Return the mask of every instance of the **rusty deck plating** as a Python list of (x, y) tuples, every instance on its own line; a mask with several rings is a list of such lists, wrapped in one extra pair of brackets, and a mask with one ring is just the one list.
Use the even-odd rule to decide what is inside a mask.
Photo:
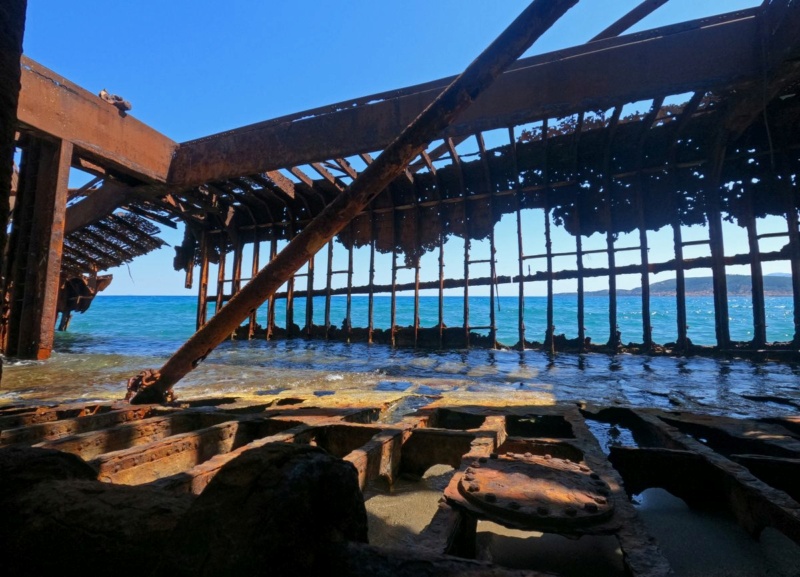
[[(643, 409), (578, 407), (573, 405), (508, 407), (444, 406), (434, 403), (396, 422), (384, 422), (394, 399), (370, 399), (361, 406), (342, 407), (324, 399), (300, 396), (291, 399), (275, 397), (260, 404), (233, 399), (189, 403), (176, 407), (146, 406), (133, 407), (122, 403), (3, 409), (0, 413), (0, 446), (25, 445), (57, 449), (80, 456), (97, 471), (97, 479), (115, 484), (146, 485), (168, 492), (200, 494), (223, 465), (246, 451), (275, 442), (316, 445), (356, 466), (361, 488), (380, 477), (391, 483), (400, 475), (419, 477), (433, 465), (446, 464), (456, 469), (430, 524), (417, 536), (414, 550), (419, 555), (455, 555), (469, 558), (475, 554), (476, 520), (485, 518), (508, 526), (572, 536), (603, 534), (617, 537), (629, 573), (638, 576), (667, 575), (670, 567), (639, 518), (628, 496), (650, 487), (664, 487), (688, 503), (725, 508), (755, 537), (766, 527), (773, 527), (800, 544), (800, 445), (797, 419), (741, 420)], [(635, 441), (631, 446), (611, 446), (606, 454), (587, 424), (603, 422), (630, 430)]]

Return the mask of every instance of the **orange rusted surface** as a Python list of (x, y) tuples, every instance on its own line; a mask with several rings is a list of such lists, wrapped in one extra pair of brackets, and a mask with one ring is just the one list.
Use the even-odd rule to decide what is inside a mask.
[(457, 485), (457, 493), (452, 490), (453, 483), (446, 493), (447, 497), (472, 509), (476, 509), (489, 518), (504, 524), (538, 530), (566, 529), (600, 523), (610, 518), (614, 510), (614, 504), (609, 500), (610, 492), (607, 484), (586, 465), (546, 455), (542, 456), (509, 453), (491, 458), (481, 458), (475, 461), (464, 471)]
[[(796, 483), (800, 450), (794, 443), (781, 444), (786, 456), (776, 457), (771, 435), (734, 435), (774, 427), (775, 423), (636, 409), (597, 407), (580, 411), (573, 405), (514, 407), (425, 407), (399, 421), (390, 422), (391, 403), (379, 402), (344, 408), (332, 397), (297, 396), (287, 405), (288, 397), (209, 399), (188, 402), (166, 409), (154, 406), (121, 410), (122, 404), (65, 405), (49, 407), (0, 407), (0, 447), (11, 452), (25, 445), (66, 452), (86, 460), (101, 480), (144, 486), (155, 495), (202, 494), (219, 473), (238, 457), (276, 443), (316, 446), (352, 464), (360, 487), (418, 477), (433, 465), (454, 464), (458, 469), (440, 481), (448, 485), (427, 528), (392, 545), (391, 553), (424, 562), (425, 556), (489, 560), (477, 546), (478, 519), (486, 519), (513, 528), (573, 537), (599, 535), (617, 538), (626, 574), (636, 577), (666, 577), (673, 572), (629, 497), (652, 487), (665, 488), (692, 507), (718, 506), (754, 536), (767, 527), (776, 528), (796, 542), (800, 542)], [(626, 446), (612, 445), (607, 455), (589, 428), (592, 421), (630, 427), (632, 439)], [(702, 443), (679, 429), (689, 423), (706, 427)], [(503, 560), (494, 557), (482, 575), (501, 575)], [(97, 493), (78, 492), (75, 499), (97, 500)], [(545, 570), (535, 560), (526, 569)], [(647, 446), (638, 446), (637, 439), (647, 439)], [(569, 424), (569, 436), (558, 419)], [(796, 434), (785, 430), (783, 436), (796, 438)]]
[(177, 143), (130, 116), (122, 116), (115, 107), (36, 62), (24, 56), (21, 61), (22, 73), (22, 88), (19, 99), (18, 118), (23, 126), (73, 143), (78, 150), (95, 158), (110, 164), (133, 176), (156, 182), (165, 182)]

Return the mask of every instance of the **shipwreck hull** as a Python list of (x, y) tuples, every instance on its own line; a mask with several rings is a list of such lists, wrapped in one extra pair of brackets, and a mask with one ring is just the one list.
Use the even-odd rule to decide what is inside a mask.
[[(347, 466), (343, 473), (350, 484), (336, 498), (346, 500), (375, 483), (393, 484), (400, 478), (419, 478), (434, 465), (452, 466), (443, 496), (424, 530), (390, 549), (359, 544), (365, 537), (357, 531), (326, 553), (348, 574), (359, 575), (371, 566), (381, 574), (395, 574), (398, 566), (419, 561), (435, 569), (478, 575), (511, 575), (502, 565), (470, 561), (483, 554), (476, 541), (476, 525), (483, 520), (518, 529), (568, 536), (611, 536), (617, 540), (627, 575), (644, 576), (669, 575), (670, 566), (629, 498), (651, 487), (662, 487), (694, 507), (727, 511), (754, 539), (766, 528), (773, 528), (800, 545), (799, 493), (800, 425), (795, 417), (747, 420), (639, 408), (543, 405), (532, 398), (480, 405), (462, 399), (444, 398), (405, 416), (394, 411), (403, 394), (375, 393), (360, 399), (284, 394), (254, 402), (233, 398), (195, 401), (170, 407), (151, 405), (133, 407), (124, 403), (5, 408), (0, 413), (0, 442), (7, 489), (3, 508), (26, 502), (26, 490), (55, 507), (51, 520), (57, 528), (62, 511), (73, 511), (69, 524), (56, 531), (103, 531), (91, 523), (109, 523), (115, 512), (77, 514), (81, 500), (117, 503), (118, 516), (127, 515), (138, 536), (119, 530), (118, 554), (127, 554), (148, 542), (150, 550), (136, 571), (153, 571), (164, 564), (186, 529), (173, 533), (193, 504), (223, 471), (243, 466), (240, 459), (267, 451), (267, 460), (299, 452), (309, 459), (305, 446)], [(20, 472), (7, 464), (24, 446), (77, 457), (76, 462), (47, 469), (28, 467), (24, 491), (13, 483)], [(281, 540), (280, 524), (310, 514), (315, 524), (360, 524), (332, 505), (328, 513), (282, 510), (286, 518), (273, 519), (273, 539)], [(54, 559), (33, 559), (24, 547), (16, 551), (11, 538), (3, 555), (16, 569), (23, 560), (28, 571), (47, 569)], [(133, 509), (150, 511), (155, 506), (162, 520), (148, 541)], [(600, 423), (630, 436), (624, 445), (593, 436)], [(32, 516), (19, 531), (34, 535), (42, 519)], [(92, 553), (94, 545), (85, 544), (70, 552), (76, 561)], [(68, 488), (59, 489), (52, 476), (73, 478)], [(236, 498), (226, 505), (236, 519)], [(197, 517), (191, 524), (214, 523), (205, 517)], [(102, 550), (113, 555), (113, 547), (104, 541)], [(290, 474), (283, 464), (276, 478)], [(43, 479), (56, 484), (48, 491)]]

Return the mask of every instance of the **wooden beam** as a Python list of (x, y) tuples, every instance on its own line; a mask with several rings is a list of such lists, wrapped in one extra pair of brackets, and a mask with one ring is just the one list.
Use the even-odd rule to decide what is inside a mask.
[[(466, 112), (450, 127), (437, 136), (453, 136), (526, 122), (543, 117), (561, 117), (587, 109), (607, 109), (621, 102), (632, 102), (661, 95), (721, 88), (761, 78), (762, 64), (759, 8), (720, 17), (691, 22), (619, 38), (614, 38), (523, 60), (505, 74)], [(384, 149), (419, 114), (453, 78), (448, 78), (398, 91), (361, 98), (357, 106), (334, 106), (257, 124), (181, 144), (170, 171), (170, 183), (184, 188), (211, 181)]]
[(177, 147), (176, 143), (143, 123), (128, 115), (121, 115), (117, 109), (101, 99), (29, 58), (23, 56), (21, 61), (22, 71), (22, 88), (19, 99), (18, 116), (22, 128), (71, 142), (79, 153), (103, 165), (108, 165), (139, 179), (150, 182), (162, 182), (166, 180), (173, 154)]

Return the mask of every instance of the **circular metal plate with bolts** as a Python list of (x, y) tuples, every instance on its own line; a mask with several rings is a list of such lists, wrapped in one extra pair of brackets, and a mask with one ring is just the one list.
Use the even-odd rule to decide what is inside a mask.
[(602, 523), (612, 516), (614, 507), (608, 485), (585, 464), (552, 457), (548, 455), (517, 454), (511, 453), (489, 459), (483, 458), (476, 460), (464, 472), (458, 482), (458, 496), (455, 501), (465, 501), (474, 510), (497, 522), (526, 528), (568, 532), (572, 529)]

